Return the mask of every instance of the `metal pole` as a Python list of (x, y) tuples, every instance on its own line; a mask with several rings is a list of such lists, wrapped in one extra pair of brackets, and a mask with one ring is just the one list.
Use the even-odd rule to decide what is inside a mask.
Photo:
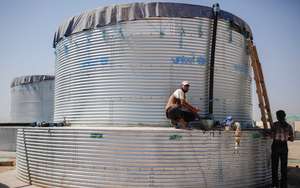
[(24, 128), (22, 129), (23, 135), (24, 148), (25, 156), (27, 171), (28, 175), (29, 185), (32, 185), (31, 175), (29, 162), (28, 155), (27, 147), (26, 142), (26, 137)]
[(209, 117), (213, 117), (213, 95), (214, 77), (214, 72), (215, 54), (216, 41), (217, 33), (217, 29), (219, 10), (220, 10), (219, 5), (218, 3), (214, 4), (213, 5), (213, 19), (214, 17), (213, 30), (212, 40), (211, 49), (210, 67), (209, 85)]

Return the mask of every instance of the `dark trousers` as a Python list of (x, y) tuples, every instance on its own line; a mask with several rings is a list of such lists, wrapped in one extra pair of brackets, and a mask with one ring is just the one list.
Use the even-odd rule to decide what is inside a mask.
[(178, 119), (183, 118), (185, 122), (188, 122), (193, 121), (197, 118), (195, 114), (191, 112), (183, 110), (179, 107), (175, 107), (171, 108), (168, 108), (166, 111), (166, 117), (169, 119), (178, 121), (176, 120), (180, 120)]
[(271, 159), (272, 157), (272, 186), (274, 186), (278, 187), (278, 171), (279, 159), (281, 163), (281, 175), (280, 188), (287, 188), (287, 169), (288, 157), (288, 153), (287, 146), (280, 146), (276, 144), (273, 143), (272, 148), (272, 154)]

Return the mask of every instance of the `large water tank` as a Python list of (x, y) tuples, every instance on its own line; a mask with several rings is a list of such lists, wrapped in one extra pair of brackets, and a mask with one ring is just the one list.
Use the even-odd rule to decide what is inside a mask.
[(186, 130), (161, 127), (111, 127), (97, 127), (93, 128), (83, 127), (52, 127), (48, 128), (32, 128), (18, 129), (17, 138), (17, 175), (19, 179), (31, 184), (43, 187), (70, 188), (86, 187), (91, 188), (126, 188), (130, 187), (147, 188), (151, 187), (162, 188), (259, 188), (271, 187), (271, 139), (267, 139), (262, 136), (262, 132), (257, 130), (243, 131), (240, 146), (235, 145), (234, 132), (216, 131), (203, 132), (202, 130)]
[[(65, 117), (72, 125), (99, 126), (130, 126), (153, 125), (162, 126), (168, 124), (164, 111), (165, 105), (171, 93), (180, 86), (181, 81), (186, 80), (191, 81), (191, 86), (188, 96), (189, 101), (194, 105), (202, 109), (202, 115), (208, 115), (209, 68), (213, 22), (213, 13), (212, 8), (201, 6), (176, 3), (137, 3), (104, 7), (93, 10), (71, 18), (61, 25), (55, 34), (54, 43), (56, 58), (55, 105), (54, 121), (62, 121)], [(221, 120), (230, 114), (236, 120), (244, 124), (251, 123), (252, 115), (251, 90), (251, 71), (249, 67), (249, 57), (246, 46), (246, 40), (252, 37), (250, 28), (243, 20), (228, 12), (220, 10), (219, 15), (216, 44), (214, 83), (214, 116), (216, 120)]]
[(40, 122), (44, 121), (49, 122), (53, 122), (54, 104), (54, 76), (46, 75), (32, 75), (28, 76), (17, 77), (13, 80), (11, 84), (11, 103), (10, 116), (11, 122), (17, 123), (34, 122)]

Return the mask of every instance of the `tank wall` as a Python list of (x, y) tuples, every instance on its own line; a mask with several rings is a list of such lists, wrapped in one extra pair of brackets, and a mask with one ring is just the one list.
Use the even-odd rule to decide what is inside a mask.
[(49, 122), (53, 122), (54, 104), (54, 80), (48, 80), (46, 81), (38, 82), (16, 86), (11, 88), (11, 105), (10, 112), (11, 122), (19, 123), (32, 122), (39, 122), (44, 121)]
[(249, 55), (246, 48), (247, 42), (245, 37), (239, 33), (231, 30), (228, 22), (218, 22), (218, 35), (216, 47), (215, 64), (214, 89), (214, 114), (215, 118), (221, 120), (228, 116), (232, 116), (234, 120), (242, 122), (244, 126), (252, 126), (252, 100), (251, 95), (252, 73), (249, 59)]
[(66, 188), (85, 187), (200, 187), (229, 187), (233, 188), (248, 187), (268, 187), (271, 183), (271, 139), (264, 138), (259, 131), (243, 131), (240, 140), (240, 145), (236, 145), (236, 139), (233, 131), (225, 132), (214, 131), (206, 132), (199, 130), (177, 130), (170, 128), (95, 128), (76, 128), (32, 128), (18, 129), (17, 140), (17, 172), (19, 179), (44, 187), (62, 187)]
[[(180, 86), (181, 80), (189, 80), (192, 84), (187, 98), (192, 104), (202, 109), (202, 115), (206, 115), (208, 111), (208, 71), (210, 54), (211, 22), (208, 18), (159, 18), (153, 19), (131, 21), (125, 22), (75, 34), (60, 41), (56, 47), (56, 73), (55, 106), (54, 121), (62, 121), (64, 117), (73, 125), (94, 126), (163, 125), (169, 125), (165, 116), (164, 107), (171, 93)], [(244, 38), (241, 34), (231, 30), (227, 22), (220, 20), (218, 30), (216, 51), (215, 92), (214, 112), (216, 120), (222, 120), (228, 115), (232, 115), (234, 119), (243, 123), (251, 123), (251, 109), (250, 74)]]
[(16, 143), (17, 127), (1, 127), (0, 125), (0, 151), (16, 151)]

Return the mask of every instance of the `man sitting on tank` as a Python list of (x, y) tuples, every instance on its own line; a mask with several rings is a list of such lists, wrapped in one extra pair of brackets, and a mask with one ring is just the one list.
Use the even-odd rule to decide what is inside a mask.
[(200, 109), (196, 107), (193, 107), (186, 99), (186, 94), (189, 90), (190, 85), (188, 81), (183, 81), (181, 84), (181, 88), (174, 91), (174, 92), (169, 98), (169, 99), (165, 108), (166, 113), (166, 117), (171, 120), (171, 124), (177, 128), (182, 128), (184, 129), (189, 128), (187, 124), (191, 121), (193, 121), (200, 116), (196, 113), (200, 111)]

